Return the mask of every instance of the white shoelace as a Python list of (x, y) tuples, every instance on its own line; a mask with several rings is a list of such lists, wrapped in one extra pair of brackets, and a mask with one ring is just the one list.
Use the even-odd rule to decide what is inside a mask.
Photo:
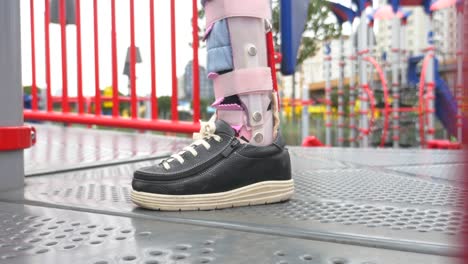
[(171, 157), (161, 162), (162, 166), (168, 171), (171, 167), (169, 163), (175, 160), (177, 160), (180, 164), (184, 164), (185, 160), (182, 156), (184, 153), (189, 152), (195, 157), (197, 157), (198, 153), (195, 149), (196, 146), (203, 145), (207, 151), (212, 147), (207, 141), (207, 140), (212, 138), (218, 142), (221, 142), (222, 138), (218, 135), (214, 134), (215, 130), (216, 130), (216, 126), (214, 122), (216, 119), (215, 115), (207, 122), (201, 122), (201, 129), (199, 133), (194, 133), (193, 136), (194, 142), (188, 146), (183, 148), (183, 150), (176, 154), (171, 155)]

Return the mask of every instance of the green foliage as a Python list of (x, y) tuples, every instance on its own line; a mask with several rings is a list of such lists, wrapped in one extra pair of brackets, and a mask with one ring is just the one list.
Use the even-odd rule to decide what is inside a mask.
[[(349, 115), (349, 92), (349, 86), (344, 86), (343, 91), (344, 89), (343, 102), (343, 110), (346, 116)], [(338, 109), (338, 91), (337, 89), (333, 89), (331, 95), (332, 106), (334, 109)]]
[(170, 118), (171, 106), (171, 96), (161, 96), (159, 97), (158, 98), (158, 111), (159, 117), (164, 119), (168, 119)]
[[(203, 120), (207, 120), (211, 117), (210, 116), (208, 116), (207, 107), (212, 104), (210, 103), (214, 101), (214, 99), (206, 99), (200, 98), (200, 111), (201, 119)], [(191, 104), (193, 110), (193, 100)]]
[[(341, 31), (341, 27), (334, 20), (330, 18), (330, 10), (326, 1), (324, 0), (310, 0), (309, 8), (308, 9), (307, 22), (305, 27), (301, 45), (299, 51), (297, 65), (301, 65), (306, 59), (315, 55), (319, 49), (319, 46), (322, 41), (338, 37)], [(280, 39), (281, 37), (279, 29), (280, 29), (280, 10), (279, 5), (275, 5), (273, 9), (272, 26), (273, 24), (275, 46), (278, 47), (281, 45)]]
[[(31, 95), (32, 87), (33, 86), (29, 85), (27, 86), (23, 86), (23, 91), (24, 95)], [(37, 87), (37, 90), (38, 94), (41, 93), (41, 92), (43, 89), (44, 88)]]

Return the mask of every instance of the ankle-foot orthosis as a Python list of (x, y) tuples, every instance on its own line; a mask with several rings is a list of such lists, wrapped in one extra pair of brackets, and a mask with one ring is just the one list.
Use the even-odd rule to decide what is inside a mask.
[(278, 106), (276, 96), (273, 92), (273, 85), (271, 70), (268, 66), (266, 34), (271, 30), (270, 24), (271, 14), (271, 5), (270, 0), (203, 0), (207, 23), (207, 30), (205, 36), (207, 43), (208, 55), (207, 66), (209, 74), (209, 78), (213, 80), (216, 100), (213, 105), (217, 110), (218, 119), (228, 122), (237, 132), (240, 138), (254, 145), (262, 146), (271, 144), (276, 134), (279, 119), (277, 114)]

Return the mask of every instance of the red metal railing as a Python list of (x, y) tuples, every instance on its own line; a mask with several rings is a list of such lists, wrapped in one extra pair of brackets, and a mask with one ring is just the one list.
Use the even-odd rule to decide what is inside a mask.
[[(171, 53), (170, 69), (172, 79), (171, 120), (163, 120), (158, 117), (158, 109), (156, 71), (156, 45), (155, 36), (156, 26), (166, 26), (164, 25), (155, 25), (155, 9), (154, 0), (147, 0), (149, 9), (148, 14), (138, 14), (138, 16), (149, 15), (150, 62), (151, 68), (151, 91), (149, 97), (137, 97), (136, 71), (135, 12), (135, 0), (128, 0), (130, 16), (130, 97), (123, 97), (119, 95), (118, 79), (117, 42), (116, 9), (116, 0), (110, 0), (111, 48), (112, 65), (109, 69), (100, 67), (100, 57), (99, 40), (100, 36), (98, 14), (98, 0), (93, 0), (93, 13), (94, 77), (95, 91), (94, 96), (88, 97), (84, 96), (83, 87), (83, 77), (82, 42), (81, 5), (80, 0), (75, 0), (76, 48), (77, 65), (76, 69), (77, 83), (77, 97), (69, 97), (67, 50), (67, 28), (66, 0), (58, 0), (59, 5), (60, 37), (61, 51), (51, 50), (50, 45), (51, 40), (49, 27), (51, 14), (50, 0), (44, 0), (44, 45), (45, 65), (36, 65), (36, 28), (34, 22), (34, 8), (37, 1), (30, 0), (30, 22), (32, 83), (31, 92), (31, 109), (24, 109), (24, 120), (37, 120), (57, 122), (130, 128), (142, 130), (154, 130), (171, 132), (190, 133), (199, 130), (200, 108), (199, 66), (198, 51), (199, 46), (198, 29), (198, 9), (197, 0), (192, 0), (193, 82), (193, 122), (180, 121), (177, 108), (178, 102), (177, 64), (176, 35), (176, 0), (164, 0), (170, 1)], [(51, 57), (56, 52), (61, 52), (61, 59), (62, 93), (60, 97), (52, 96)], [(38, 105), (39, 98), (37, 84), (37, 74), (36, 67), (45, 68), (46, 96), (47, 106), (43, 109), (39, 109)], [(104, 71), (112, 71), (112, 96), (101, 96), (100, 75)], [(142, 101), (149, 102), (151, 118), (138, 118), (137, 104)], [(119, 115), (119, 106), (120, 102), (130, 102), (130, 118), (126, 118)], [(112, 101), (112, 115), (101, 115), (102, 103)], [(86, 106), (90, 109), (90, 104), (94, 104), (94, 114), (86, 110)], [(54, 111), (54, 102), (60, 104), (61, 109)], [(76, 110), (72, 108), (71, 104), (76, 105)]]

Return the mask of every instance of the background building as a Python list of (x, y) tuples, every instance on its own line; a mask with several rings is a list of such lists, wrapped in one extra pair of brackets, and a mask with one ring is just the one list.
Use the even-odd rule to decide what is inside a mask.
[[(452, 69), (454, 65), (456, 56), (457, 30), (456, 31), (457, 16), (455, 8), (449, 8), (435, 12), (433, 18), (433, 23), (437, 52), (437, 56), (442, 65), (446, 65), (442, 69)], [(406, 29), (406, 49), (410, 55), (422, 55), (427, 45), (427, 25), (428, 19), (422, 7), (404, 7), (405, 10), (410, 10), (414, 13), (409, 17)], [(304, 61), (301, 69), (296, 76), (296, 98), (300, 95), (302, 91), (301, 87), (302, 81), (306, 82), (310, 88), (311, 92), (323, 90), (325, 86), (324, 61), (323, 47), (322, 45), (316, 55)], [(383, 21), (376, 21), (374, 27), (375, 40), (374, 57), (381, 63), (383, 53), (387, 53), (387, 60), (391, 59), (392, 20), (385, 20)], [(332, 60), (331, 81), (332, 86), (336, 86), (338, 82), (339, 72), (339, 40), (333, 40), (331, 43)], [(349, 37), (345, 39), (344, 49), (344, 53), (346, 57), (345, 74), (345, 85), (349, 82), (350, 68), (350, 64), (348, 59), (350, 54), (350, 41)], [(292, 96), (292, 81), (287, 78), (284, 82), (284, 93), (286, 97)], [(387, 5), (387, 0), (380, 0), (377, 6)], [(468, 31), (465, 29), (465, 38), (468, 39)], [(465, 28), (468, 28), (468, 21), (465, 19)], [(465, 9), (468, 4), (465, 0)], [(357, 20), (353, 28), (356, 28)]]
[[(180, 83), (179, 89), (184, 90), (178, 94), (183, 94), (183, 96), (179, 95), (179, 99), (184, 99), (190, 101), (192, 100), (193, 78), (193, 61), (189, 61), (185, 68), (184, 74), (179, 80), (179, 85)], [(200, 85), (200, 99), (213, 100), (215, 96), (214, 97), (213, 82), (207, 78), (207, 71), (205, 67), (199, 65), (199, 71), (200, 77), (199, 75)]]

